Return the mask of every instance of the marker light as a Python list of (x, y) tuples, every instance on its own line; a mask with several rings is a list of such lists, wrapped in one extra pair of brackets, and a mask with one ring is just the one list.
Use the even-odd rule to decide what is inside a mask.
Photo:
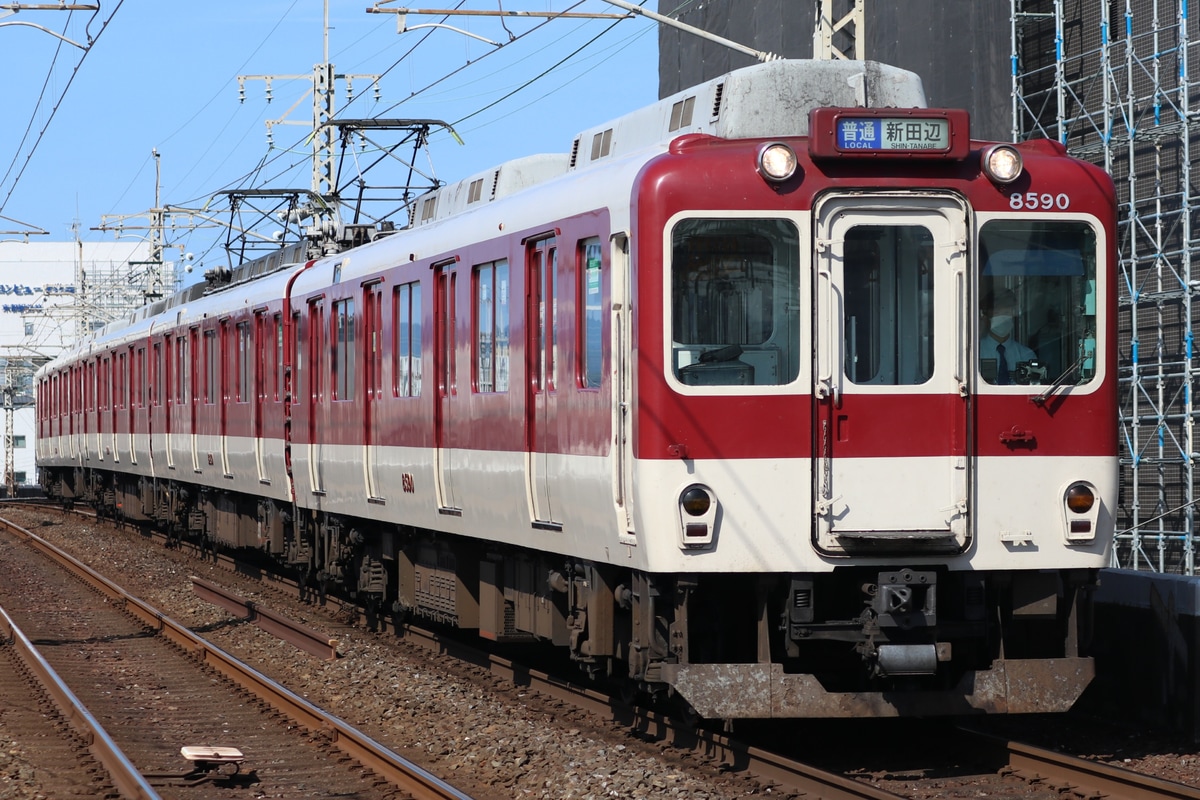
[(1073, 512), (1079, 514), (1085, 514), (1091, 510), (1095, 501), (1095, 496), (1091, 488), (1083, 484), (1074, 484), (1067, 490), (1066, 497), (1066, 503), (1068, 508)]
[(679, 545), (682, 549), (694, 551), (713, 547), (718, 509), (718, 504), (715, 494), (707, 487), (697, 484), (691, 484), (681, 490), (678, 498)]
[(757, 168), (760, 174), (768, 180), (775, 182), (781, 182), (791, 178), (795, 173), (798, 165), (796, 153), (787, 145), (782, 143), (772, 143), (766, 145), (759, 151)]
[(682, 494), (680, 500), (680, 505), (687, 514), (694, 517), (702, 516), (707, 513), (711, 504), (711, 498), (708, 492), (698, 486), (693, 485), (687, 488)]
[(984, 171), (993, 182), (1005, 184), (1010, 183), (1018, 178), (1023, 170), (1023, 162), (1020, 154), (1015, 147), (1005, 144), (998, 144), (987, 148), (982, 155), (982, 166)]

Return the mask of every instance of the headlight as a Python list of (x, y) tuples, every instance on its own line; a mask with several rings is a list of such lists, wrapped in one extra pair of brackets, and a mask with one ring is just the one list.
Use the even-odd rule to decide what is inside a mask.
[(787, 145), (782, 143), (772, 143), (764, 146), (759, 152), (757, 168), (760, 174), (768, 180), (775, 182), (781, 182), (790, 178), (795, 174), (798, 165), (796, 153)]
[(1003, 144), (997, 144), (984, 150), (982, 156), (982, 167), (989, 179), (996, 183), (1007, 184), (1017, 179), (1023, 171), (1023, 160), (1016, 148), (1011, 145)]

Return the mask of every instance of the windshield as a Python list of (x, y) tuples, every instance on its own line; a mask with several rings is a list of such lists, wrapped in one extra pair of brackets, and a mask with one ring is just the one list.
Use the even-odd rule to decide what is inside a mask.
[(1096, 375), (1097, 330), (1096, 238), (1093, 229), (1084, 222), (1061, 222), (998, 220), (986, 223), (980, 231), (979, 262), (980, 307), (979, 372), (984, 382), (995, 385), (1072, 385), (1090, 382)]
[(774, 219), (688, 219), (678, 222), (672, 233), (671, 274), (672, 365), (675, 377), (683, 384), (698, 386), (731, 385), (778, 385), (795, 381), (799, 373), (799, 241), (797, 229), (790, 221)]

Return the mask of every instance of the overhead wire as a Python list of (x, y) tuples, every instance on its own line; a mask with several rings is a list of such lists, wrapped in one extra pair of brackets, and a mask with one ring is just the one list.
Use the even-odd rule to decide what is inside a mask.
[[(391, 112), (484, 60), (508, 46), (532, 34), (554, 21), (556, 17), (549, 17), (519, 34), (510, 34), (510, 40), (485, 53), (478, 58), (454, 68), (412, 92), (408, 96), (378, 112), (375, 116), (384, 118)], [(279, 151), (274, 157), (266, 158), (253, 170), (228, 182), (213, 194), (231, 190), (250, 181), (251, 186), (262, 185), (298, 167), (301, 162), (295, 162), (273, 176), (264, 180), (262, 170), (291, 152), (309, 157), (311, 153), (297, 149), (309, 138), (305, 136), (297, 139), (292, 146), (272, 148)], [(472, 113), (464, 116), (451, 126), (473, 118), (526, 89), (569, 61), (613, 29), (622, 20), (616, 20), (601, 32), (531, 79), (526, 80), (509, 92)], [(378, 81), (390, 74), (409, 58), (434, 34), (431, 30), (424, 33), (388, 67), (380, 73)], [(579, 0), (565, 8), (564, 14), (584, 4), (585, 0)], [(361, 93), (351, 99), (343, 109), (348, 108), (365, 95)], [(456, 10), (464, 6), (465, 0), (460, 0), (453, 6)]]
[[(82, 65), (94, 46), (123, 5), (124, 0), (118, 0), (116, 7), (102, 25), (94, 38), (88, 33), (89, 43), (73, 69), (67, 82), (54, 104), (46, 121), (25, 157), (4, 198), (0, 203), (0, 213), (4, 210), (16, 189), (58, 111)], [(62, 46), (61, 41), (56, 50), (40, 94), (29, 123), (3, 179), (0, 179), (0, 185), (7, 181), (20, 158), (21, 150), (27, 141), (36, 119), (37, 112), (41, 107)], [(100, 13), (99, 5), (87, 24), (87, 29)], [(68, 16), (66, 26), (70, 23), (73, 10)]]
[[(177, 206), (209, 205), (216, 195), (242, 187), (266, 186), (301, 167), (311, 159), (311, 151), (300, 147), (308, 138), (309, 134), (297, 139), (293, 144), (281, 148), (273, 146), (254, 167), (238, 177), (226, 182), (223, 187), (209, 194), (185, 202)], [(524, 81), (501, 97), (462, 117), (451, 125), (455, 126), (477, 117), (546, 78), (610, 32), (621, 20), (615, 20), (600, 32), (533, 77)], [(556, 19), (550, 16), (522, 33), (514, 34), (505, 27), (511, 39), (479, 57), (449, 71), (412, 92), (408, 96), (378, 112), (374, 116), (383, 117), (408, 102), (424, 94), (511, 44), (533, 34)], [(424, 33), (383, 71), (377, 80), (389, 75), (414, 54), (434, 34), (432, 29)], [(366, 93), (359, 93), (343, 107), (343, 111), (362, 99)], [(569, 6), (563, 13), (568, 12), (584, 4), (585, 0), (579, 0)], [(286, 159), (290, 153), (299, 157), (289, 163)], [(459, 0), (454, 8), (461, 8), (466, 0)], [(695, 0), (686, 0), (680, 9)], [(277, 167), (268, 174), (267, 170), (273, 165)], [(216, 242), (208, 250), (216, 249)]]

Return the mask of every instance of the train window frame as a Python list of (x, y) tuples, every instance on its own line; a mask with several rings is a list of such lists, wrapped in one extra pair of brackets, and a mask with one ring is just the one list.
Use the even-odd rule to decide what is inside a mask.
[(843, 273), (841, 284), (843, 375), (846, 381), (857, 388), (872, 387), (897, 388), (927, 385), (934, 380), (936, 365), (937, 306), (939, 302), (933, 265), (937, 241), (933, 230), (921, 221), (866, 220), (848, 225), (843, 234)]
[[(997, 212), (978, 214), (974, 230), (973, 276), (978, 288), (973, 299), (974, 341), (972, 356), (974, 378), (978, 391), (1000, 394), (1043, 394), (1050, 390), (1063, 394), (1089, 394), (1099, 390), (1105, 381), (1106, 341), (1108, 326), (1114, 324), (1107, 316), (1108, 291), (1105, 262), (1108, 245), (1103, 225), (1091, 215), (1064, 213), (1060, 214)], [(1090, 263), (1080, 255), (1084, 292), (1083, 302), (1063, 301), (1059, 306), (1083, 309), (1080, 346), (1084, 351), (1077, 363), (1081, 368), (1090, 370), (1090, 377), (1078, 383), (1060, 380), (1077, 364), (1066, 365), (1062, 358), (1039, 364), (1039, 373), (1027, 382), (1015, 381), (1008, 385), (998, 384), (991, 369), (984, 364), (980, 351), (991, 322), (985, 316), (985, 305), (1000, 291), (1013, 292), (1019, 309), (1015, 319), (1013, 338), (1033, 348), (1040, 361), (1045, 349), (1040, 328), (1034, 329), (1034, 320), (1051, 306), (1055, 291), (1048, 283), (1048, 277), (1063, 277), (1065, 268), (1052, 266), (1019, 274), (1004, 274), (1002, 280), (997, 279), (999, 272), (989, 266), (990, 254), (985, 250), (990, 232), (984, 229), (998, 224), (1011, 226), (1022, 224), (1046, 226), (1042, 234), (1062, 233), (1063, 226), (1082, 226), (1090, 236), (1092, 249)], [(1017, 259), (1011, 263), (1037, 263), (1039, 259)]]
[(217, 403), (216, 395), (219, 381), (217, 373), (220, 361), (218, 347), (218, 332), (214, 327), (201, 330), (203, 345), (203, 383), (202, 392), (203, 404), (210, 405)]
[(129, 347), (119, 351), (117, 355), (118, 366), (114, 383), (117, 388), (117, 396), (116, 409), (125, 410), (129, 407), (130, 397), (129, 389), (130, 383), (130, 368)]
[(285, 333), (282, 312), (276, 312), (273, 316), (274, 332), (273, 337), (275, 352), (275, 367), (273, 371), (274, 386), (273, 391), (273, 402), (280, 402), (283, 396), (285, 361)]
[(172, 354), (174, 338), (172, 334), (168, 333), (163, 336), (158, 355), (160, 360), (159, 378), (160, 382), (159, 390), (155, 393), (159, 402), (156, 404), (161, 406), (164, 402), (169, 407), (173, 401), (173, 369)]
[(330, 359), (331, 399), (335, 402), (352, 402), (355, 398), (355, 387), (357, 371), (356, 312), (355, 300), (352, 296), (331, 301), (330, 316)]
[[(811, 215), (806, 212), (796, 214), (724, 210), (698, 211), (691, 210), (675, 214), (668, 219), (662, 230), (662, 280), (663, 367), (666, 380), (673, 390), (683, 395), (740, 394), (794, 394), (804, 387), (811, 369), (811, 356), (804, 348), (811, 345), (802, 310), (811, 304), (811, 288), (807, 285), (811, 267), (809, 220)], [(782, 326), (779, 344), (771, 346), (780, 352), (761, 357), (769, 370), (774, 369), (783, 378), (770, 382), (739, 382), (710, 379), (694, 383), (680, 376), (681, 368), (709, 362), (689, 361), (680, 352), (689, 349), (704, 350), (704, 343), (692, 345), (676, 341), (674, 288), (675, 282), (675, 236), (683, 225), (707, 223), (746, 225), (755, 222), (763, 222), (775, 227), (786, 226), (786, 237), (779, 240), (787, 249), (778, 267), (787, 271), (781, 291), (773, 302), (778, 306), (773, 313), (781, 315), (776, 325)], [(746, 363), (743, 359), (761, 358), (752, 351), (740, 351), (740, 345), (731, 345), (729, 361)], [(743, 375), (745, 368), (718, 359), (715, 366)], [(707, 348), (716, 351), (727, 350), (714, 342)], [(777, 337), (773, 329), (765, 343)]]
[(234, 393), (233, 402), (244, 404), (250, 401), (250, 389), (253, 385), (254, 339), (250, 321), (245, 320), (235, 323), (235, 342), (237, 357), (235, 368)]
[(110, 363), (110, 356), (107, 354), (98, 359), (99, 364), (98, 377), (99, 381), (98, 394), (98, 411), (103, 412), (108, 411), (110, 407), (111, 396), (110, 373), (111, 368)]
[(558, 366), (559, 358), (557, 313), (560, 287), (558, 249), (558, 238), (556, 232), (525, 239), (525, 272), (527, 291), (527, 333), (525, 345), (530, 375), (529, 385), (533, 393), (554, 393), (557, 389)]
[(422, 365), (423, 297), (421, 280), (397, 284), (392, 290), (392, 395), (396, 398), (420, 398), (422, 389)]
[(233, 388), (236, 380), (237, 360), (236, 348), (237, 340), (232, 328), (230, 318), (226, 317), (219, 320), (219, 340), (220, 352), (217, 376), (218, 380), (218, 401), (220, 405), (220, 418), (222, 422), (222, 433), (224, 433), (224, 422), (226, 415), (226, 408), (233, 400)]
[(472, 269), (472, 391), (481, 394), (503, 394), (509, 392), (511, 369), (511, 273), (507, 257), (474, 265)]
[(138, 345), (134, 350), (133, 373), (131, 377), (131, 383), (134, 388), (133, 395), (133, 405), (137, 408), (147, 408), (147, 368), (146, 349), (144, 345)]
[[(604, 325), (603, 290), (605, 277), (603, 240), (599, 235), (578, 239), (576, 254), (576, 316), (577, 320), (576, 329), (576, 386), (581, 391), (599, 391), (603, 382), (604, 342)], [(594, 316), (590, 310), (594, 299)]]
[(257, 406), (269, 400), (270, 394), (266, 379), (274, 374), (275, 369), (273, 348), (274, 341), (273, 337), (274, 331), (268, 324), (270, 319), (265, 308), (258, 308), (254, 310), (253, 323), (253, 354), (255, 363), (251, 394), (249, 395)]
[(307, 339), (308, 373), (308, 397), (311, 404), (318, 405), (324, 402), (325, 383), (323, 369), (322, 356), (325, 344), (324, 339), (325, 328), (324, 295), (308, 300), (308, 335)]
[(361, 339), (362, 379), (366, 399), (371, 403), (383, 397), (383, 361), (385, 324), (384, 320), (383, 299), (385, 292), (384, 281), (381, 277), (361, 283), (362, 311)]

